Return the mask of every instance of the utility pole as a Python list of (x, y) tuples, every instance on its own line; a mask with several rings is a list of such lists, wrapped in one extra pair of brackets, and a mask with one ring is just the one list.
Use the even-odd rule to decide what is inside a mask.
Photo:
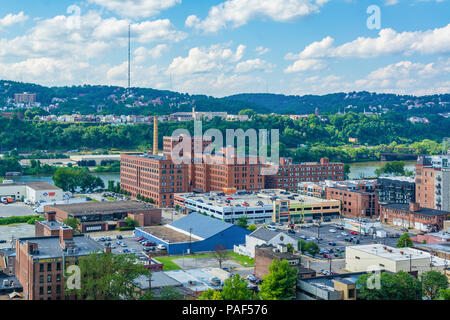
[(190, 234), (189, 235), (189, 254), (191, 254), (191, 239), (192, 231), (192, 227), (190, 227), (189, 230)]
[(131, 24), (129, 24), (128, 33), (128, 90), (130, 93), (131, 81)]
[(332, 265), (331, 267), (332, 263), (332, 260), (330, 255), (329, 262), (329, 271), (331, 276), (332, 270)]
[(318, 222), (318, 227), (317, 231), (318, 229), (317, 238), (317, 239), (318, 244), (320, 241), (319, 236), (320, 238), (320, 222)]

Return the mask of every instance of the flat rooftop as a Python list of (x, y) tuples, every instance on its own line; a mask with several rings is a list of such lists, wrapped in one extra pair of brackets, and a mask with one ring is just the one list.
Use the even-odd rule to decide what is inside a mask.
[(48, 220), (38, 221), (37, 219), (36, 223), (39, 223), (46, 226), (49, 230), (58, 230), (62, 227), (60, 226), (64, 226), (64, 224), (57, 221), (46, 221)]
[(40, 181), (29, 181), (31, 182), (27, 182), (19, 183), (21, 182), (13, 183), (4, 183), (0, 184), (0, 187), (21, 186), (27, 186), (35, 190), (56, 190), (54, 191), (61, 190), (61, 189), (49, 183)]
[(212, 278), (219, 278), (223, 283), (230, 275), (228, 272), (219, 268), (196, 268), (192, 269), (188, 269), (167, 271), (165, 273), (170, 277), (183, 284), (184, 287), (186, 287), (195, 292), (202, 292), (211, 289), (217, 290), (221, 288), (216, 286), (215, 286), (210, 282)]
[(186, 234), (173, 229), (167, 226), (149, 226), (142, 229), (147, 233), (148, 233), (168, 243), (172, 243), (189, 242), (189, 241), (193, 242), (200, 241), (193, 235), (190, 237)]
[(154, 160), (159, 161), (169, 160), (169, 158), (165, 156), (161, 155), (145, 154), (136, 154), (132, 155), (128, 154), (124, 154), (126, 155), (135, 157), (139, 158), (150, 159)]
[(383, 180), (399, 182), (410, 183), (415, 183), (415, 179), (410, 177), (402, 176), (398, 176), (400, 177), (381, 177), (377, 179), (379, 180)]
[[(301, 203), (305, 205), (319, 205), (336, 201), (337, 204), (338, 200), (329, 200), (306, 196), (277, 189), (267, 189), (256, 192), (239, 192), (235, 194), (221, 196), (219, 192), (213, 192), (202, 194), (194, 194), (190, 193), (178, 194), (176, 196), (187, 200), (205, 204), (206, 205), (221, 207), (226, 207), (241, 206), (245, 203), (248, 203), (248, 207), (259, 207), (273, 205), (272, 199), (281, 200), (288, 200), (292, 203)], [(229, 204), (226, 201), (227, 199), (231, 199)]]
[(39, 259), (58, 258), (63, 256), (63, 252), (65, 256), (80, 256), (87, 255), (93, 252), (99, 251), (103, 251), (104, 247), (98, 243), (88, 236), (84, 235), (73, 235), (73, 241), (75, 245), (75, 253), (71, 254), (67, 252), (65, 252), (63, 250), (60, 244), (59, 236), (47, 237), (43, 237), (21, 238), (19, 240), (20, 244), (25, 244), (26, 242), (35, 243), (38, 245), (38, 253), (32, 254), (30, 255), (35, 259)]
[(304, 278), (299, 279), (299, 281), (306, 282), (311, 285), (315, 286), (318, 288), (331, 292), (335, 292), (334, 286), (334, 282), (337, 281), (348, 284), (355, 284), (358, 279), (361, 275), (366, 274), (366, 272), (359, 272), (357, 273), (352, 273), (335, 275)]
[[(431, 216), (445, 216), (449, 215), (450, 217), (450, 212), (427, 208), (422, 207), (421, 206), (420, 211), (413, 212), (416, 214)], [(410, 205), (406, 204), (387, 204), (385, 205), (380, 205), (383, 207), (388, 208), (405, 211), (409, 212), (410, 210)]]
[(443, 253), (450, 254), (450, 242), (445, 242), (443, 243), (424, 244), (419, 244), (416, 246), (423, 248), (430, 249), (434, 251), (438, 251)]
[[(396, 248), (387, 246), (380, 244), (371, 244), (367, 245), (362, 245), (346, 247), (356, 250), (369, 254), (375, 255), (379, 257), (391, 260), (396, 261), (410, 260), (410, 254), (412, 259), (430, 259), (430, 254), (426, 252), (419, 250), (411, 248)], [(393, 251), (391, 252), (387, 250)]]
[(138, 211), (143, 210), (156, 209), (155, 207), (135, 201), (116, 201), (94, 202), (87, 202), (68, 204), (55, 205), (45, 206), (47, 208), (53, 208), (64, 211), (73, 216), (81, 216), (93, 214), (99, 214), (103, 215), (116, 213)]

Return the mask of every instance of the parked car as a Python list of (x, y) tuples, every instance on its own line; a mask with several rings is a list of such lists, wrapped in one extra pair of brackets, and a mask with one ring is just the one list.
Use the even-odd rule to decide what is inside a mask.
[(7, 242), (6, 240), (0, 240), (0, 244), (3, 244)]
[(348, 233), (344, 232), (342, 232), (341, 235), (344, 236), (348, 236)]
[(120, 246), (125, 247), (127, 247), (127, 244), (126, 244), (122, 242), (121, 242)]
[(275, 226), (269, 225), (267, 227), (268, 230), (276, 231), (277, 230)]
[(121, 252), (126, 253), (130, 253), (130, 250), (129, 249), (125, 249)]
[(336, 229), (329, 229), (329, 232), (332, 233), (336, 233)]
[(342, 254), (337, 252), (333, 254), (335, 255), (334, 256), (337, 258), (342, 258)]
[(323, 253), (323, 257), (329, 259), (327, 258), (331, 258), (329, 254), (325, 253), (324, 255)]
[(337, 228), (335, 229), (340, 230), (344, 230), (345, 228), (343, 226), (339, 225), (335, 227)]
[(295, 234), (296, 233), (295, 230), (291, 229), (290, 230), (289, 228), (288, 233)]
[(141, 241), (145, 239), (145, 237), (141, 236), (139, 238), (138, 236), (135, 240), (138, 242)]
[(353, 240), (351, 238), (347, 237), (343, 240), (347, 242), (351, 242)]
[(354, 231), (351, 231), (350, 234), (354, 235), (358, 235), (358, 232)]
[(332, 242), (327, 243), (332, 246), (336, 246), (337, 245), (336, 242), (330, 241)]
[(160, 244), (158, 246), (157, 244), (157, 249), (160, 250), (166, 250), (166, 247), (164, 245)]
[(142, 245), (145, 245), (143, 246), (150, 247), (155, 247), (158, 245), (154, 242), (150, 242), (148, 241)]
[(102, 236), (99, 240), (103, 242), (107, 241), (105, 240), (107, 239), (103, 237)]
[(120, 239), (123, 239), (122, 235), (118, 235), (117, 234), (116, 239), (122, 240)]

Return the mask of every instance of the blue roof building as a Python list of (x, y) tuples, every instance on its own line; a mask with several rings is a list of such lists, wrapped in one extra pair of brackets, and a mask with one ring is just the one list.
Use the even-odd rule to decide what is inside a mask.
[(245, 243), (245, 236), (252, 233), (248, 230), (240, 227), (211, 217), (196, 213), (192, 213), (170, 224), (163, 226), (140, 227), (135, 230), (135, 235), (144, 237), (150, 241), (165, 246), (169, 254), (173, 255), (182, 254), (214, 251), (217, 245), (222, 245), (231, 250), (237, 245)]

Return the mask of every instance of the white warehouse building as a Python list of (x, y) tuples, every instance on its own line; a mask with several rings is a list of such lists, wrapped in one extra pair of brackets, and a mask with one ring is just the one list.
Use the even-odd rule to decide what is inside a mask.
[(432, 255), (424, 251), (412, 248), (396, 248), (387, 246), (380, 244), (372, 244), (368, 245), (363, 245), (346, 247), (346, 257), (345, 259), (346, 265), (345, 269), (351, 272), (363, 272), (381, 270), (396, 273), (400, 271), (410, 272), (417, 272), (420, 274), (431, 270), (435, 270), (443, 272), (446, 268), (449, 261)]
[(54, 202), (63, 200), (63, 190), (51, 184), (44, 182), (39, 181), (33, 182), (16, 183), (9, 181), (4, 181), (3, 184), (0, 184), (0, 197), (12, 197), (16, 201), (28, 201), (32, 203), (43, 203)]

